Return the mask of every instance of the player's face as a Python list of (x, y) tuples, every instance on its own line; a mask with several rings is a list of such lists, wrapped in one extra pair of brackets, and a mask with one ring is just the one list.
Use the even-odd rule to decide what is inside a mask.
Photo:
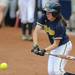
[(48, 20), (53, 21), (57, 18), (53, 17), (51, 12), (46, 12), (46, 13)]

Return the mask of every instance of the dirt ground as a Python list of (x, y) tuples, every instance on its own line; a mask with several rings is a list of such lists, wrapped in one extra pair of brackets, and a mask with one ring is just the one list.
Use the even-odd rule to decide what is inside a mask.
[[(4, 71), (1, 71), (0, 69), (0, 75), (48, 75), (47, 72), (47, 64), (48, 56), (40, 57), (41, 56), (36, 56), (30, 53), (32, 52), (30, 51), (32, 47), (32, 42), (26, 41), (22, 41), (21, 38), (21, 32), (19, 28), (15, 28), (3, 27), (5, 28), (1, 28), (0, 31), (0, 63), (5, 62), (7, 62), (9, 66), (8, 65), (8, 70)], [(41, 42), (40, 43), (41, 47), (46, 47), (49, 43), (47, 38), (48, 37), (44, 35), (46, 34), (42, 32), (40, 33), (41, 35), (40, 34), (41, 39), (40, 37)], [(67, 65), (66, 65), (65, 69), (70, 72), (75, 73), (75, 62), (73, 61), (68, 61)], [(72, 42), (73, 44), (73, 48), (71, 54), (71, 55), (75, 55), (75, 45), (74, 47), (75, 43), (75, 36), (69, 34)]]

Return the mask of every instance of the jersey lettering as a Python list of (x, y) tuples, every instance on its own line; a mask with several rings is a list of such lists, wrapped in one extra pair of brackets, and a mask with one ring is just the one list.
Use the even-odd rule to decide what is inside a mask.
[(53, 30), (49, 27), (48, 28), (45, 24), (44, 28), (45, 32), (46, 32), (53, 36), (54, 34), (55, 36), (55, 31)]

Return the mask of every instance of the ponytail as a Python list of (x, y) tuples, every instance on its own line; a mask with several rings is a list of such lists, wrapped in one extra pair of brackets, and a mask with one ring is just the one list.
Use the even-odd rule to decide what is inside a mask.
[(61, 16), (61, 20), (60, 20), (62, 24), (66, 27), (67, 27), (67, 24), (63, 16)]

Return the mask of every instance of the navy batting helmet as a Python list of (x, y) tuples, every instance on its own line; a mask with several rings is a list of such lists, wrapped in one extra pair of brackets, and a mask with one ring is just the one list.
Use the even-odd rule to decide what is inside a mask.
[(52, 2), (50, 2), (46, 4), (44, 10), (44, 11), (49, 12), (50, 12), (54, 15), (52, 16), (55, 16), (59, 15), (61, 7), (62, 6), (58, 3)]

